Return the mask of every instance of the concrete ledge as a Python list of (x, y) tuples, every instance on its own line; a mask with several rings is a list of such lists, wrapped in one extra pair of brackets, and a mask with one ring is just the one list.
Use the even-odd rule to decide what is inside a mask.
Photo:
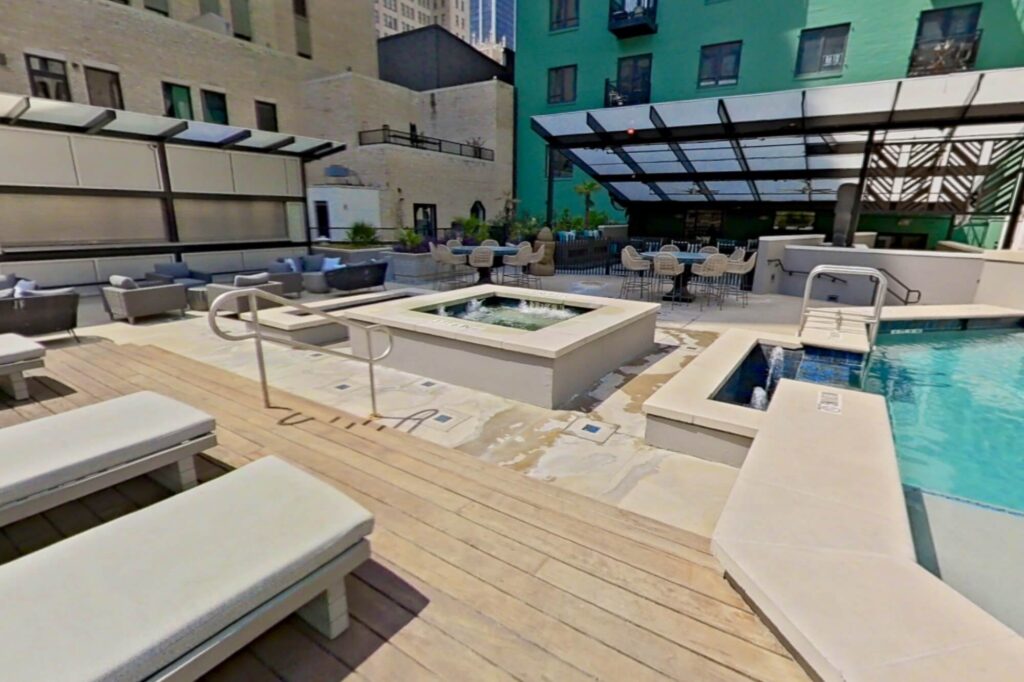
[[(824, 681), (927, 680), (931, 682), (974, 680), (1019, 680), (1024, 666), (1024, 640), (916, 563), (884, 399), (880, 396), (786, 380), (781, 381), (713, 535), (711, 548), (728, 574), (809, 667)], [(839, 413), (818, 409), (822, 392), (839, 395)]]

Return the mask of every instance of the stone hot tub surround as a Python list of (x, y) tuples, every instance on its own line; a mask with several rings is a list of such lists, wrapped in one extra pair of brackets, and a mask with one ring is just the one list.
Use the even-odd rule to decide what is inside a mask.
[[(364, 323), (385, 325), (391, 329), (394, 346), (383, 364), (404, 371), (548, 408), (564, 406), (587, 391), (593, 384), (628, 361), (653, 350), (658, 304), (490, 285), (476, 287), (365, 306), (344, 312), (344, 317)], [(482, 300), (491, 297), (518, 299), (529, 302), (584, 309), (582, 314), (533, 331), (438, 315), (432, 310), (441, 305), (456, 307), (470, 300)], [(366, 343), (361, 334), (352, 338), (352, 351), (366, 355)], [(385, 347), (383, 336), (374, 338), (374, 353), (378, 353)]]

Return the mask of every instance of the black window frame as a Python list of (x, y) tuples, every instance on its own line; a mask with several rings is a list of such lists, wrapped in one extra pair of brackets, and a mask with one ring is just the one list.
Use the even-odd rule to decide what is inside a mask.
[[(826, 75), (841, 74), (845, 67), (851, 27), (851, 23), (843, 23), (828, 26), (804, 29), (800, 35), (794, 72), (796, 76), (801, 77), (820, 75)], [(809, 39), (830, 31), (834, 31), (838, 29), (845, 29), (842, 38), (842, 50), (838, 66), (827, 66), (823, 62), (825, 56), (824, 39), (821, 38), (816, 70), (801, 71), (804, 54)]]
[[(195, 109), (190, 86), (172, 82), (162, 81), (161, 86), (164, 102), (164, 115), (172, 118), (176, 118), (188, 120), (195, 120)], [(176, 88), (183, 88), (188, 94), (188, 100), (190, 116), (180, 116), (173, 106), (174, 102), (173, 97), (169, 94)]]
[[(200, 101), (203, 117), (203, 121), (223, 125), (230, 125), (230, 117), (226, 93), (220, 91), (204, 89), (200, 89)], [(211, 110), (208, 105), (208, 98), (216, 99), (219, 98), (223, 104), (224, 121), (211, 120), (210, 115)]]
[(915, 35), (915, 44), (937, 40), (936, 38), (924, 38), (922, 34), (925, 27), (926, 19), (931, 16), (938, 16), (942, 15), (948, 18), (957, 10), (971, 9), (975, 11), (974, 22), (974, 30), (966, 34), (946, 33), (945, 30), (941, 39), (945, 39), (961, 37), (968, 35), (972, 35), (978, 31), (978, 25), (983, 7), (983, 2), (973, 2), (955, 6), (945, 7), (940, 7), (922, 11), (919, 15), (917, 29)]
[[(31, 96), (60, 101), (73, 102), (73, 97), (69, 83), (67, 61), (51, 57), (26, 52), (25, 57)], [(37, 78), (50, 79), (57, 82), (59, 93), (59, 86), (62, 85), (67, 99), (43, 93), (43, 85), (49, 90), (49, 84), (37, 81)], [(45, 65), (58, 64), (62, 67), (62, 73), (58, 74), (46, 69), (35, 68), (31, 60), (41, 60)]]
[[(553, 105), (568, 104), (576, 102), (578, 95), (578, 64), (572, 64), (549, 68), (548, 73), (547, 103)], [(570, 70), (572, 75), (571, 84), (571, 97), (566, 97), (564, 79), (557, 79), (557, 75)], [(557, 82), (561, 83), (559, 98), (553, 98), (553, 85)]]
[[(99, 106), (110, 109), (125, 110), (123, 92), (120, 81), (120, 73), (116, 71), (85, 65), (82, 72), (86, 82), (86, 89), (89, 103), (94, 106)], [(90, 78), (91, 73), (101, 74), (113, 77), (111, 81), (116, 87), (111, 90), (115, 104), (103, 104), (95, 101), (93, 96), (94, 90)]]
[[(738, 85), (741, 68), (743, 44), (742, 39), (722, 42), (700, 46), (700, 57), (698, 65), (698, 77), (697, 82), (698, 88), (725, 87)], [(707, 82), (703, 75), (706, 51), (714, 49), (719, 50), (732, 46), (739, 46), (736, 62), (735, 74), (731, 77), (729, 77), (719, 74), (715, 76), (713, 82)], [(721, 63), (722, 57), (718, 55), (717, 60)]]
[(307, 0), (292, 0), (293, 10), (293, 14), (300, 17), (307, 18), (309, 17)]
[(158, 6), (153, 6), (153, 0), (144, 0), (143, 5), (145, 9), (166, 17), (170, 17), (170, 8), (168, 0), (157, 0)]
[[(256, 129), (268, 132), (279, 132), (279, 121), (277, 107), (276, 103), (260, 100), (254, 100)], [(273, 128), (261, 126), (261, 107), (265, 107), (267, 111), (271, 112), (273, 117)]]
[[(570, 29), (579, 27), (580, 15), (580, 0), (549, 0), (549, 31), (557, 31)], [(558, 18), (558, 14), (573, 15), (568, 18), (564, 17)], [(574, 8), (572, 12), (567, 12), (570, 7)]]
[[(553, 180), (572, 180), (574, 165), (571, 159), (563, 152), (559, 149), (549, 146), (546, 158), (546, 177), (550, 177)], [(565, 168), (559, 167), (558, 174), (554, 174), (556, 167), (555, 160), (559, 157), (565, 161)]]

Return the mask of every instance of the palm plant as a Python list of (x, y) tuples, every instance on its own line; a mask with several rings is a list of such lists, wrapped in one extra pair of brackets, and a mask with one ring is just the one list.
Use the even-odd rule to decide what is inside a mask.
[(575, 186), (574, 191), (584, 197), (584, 223), (585, 229), (590, 229), (590, 213), (594, 203), (592, 195), (600, 190), (600, 185), (596, 182), (592, 180), (588, 180)]

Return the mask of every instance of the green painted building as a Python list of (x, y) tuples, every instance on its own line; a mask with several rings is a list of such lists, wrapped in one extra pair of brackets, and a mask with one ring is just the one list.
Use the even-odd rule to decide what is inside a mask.
[[(588, 177), (583, 151), (600, 146), (619, 155), (605, 169), (623, 161), (635, 176), (653, 170), (639, 155), (629, 159), (630, 142), (656, 142), (641, 105), (710, 98), (740, 103), (734, 96), (976, 72), (1024, 67), (1024, 3), (1019, 0), (983, 0), (973, 3), (939, 0), (519, 0), (516, 75), (518, 94), (517, 145), (517, 189), (521, 211), (545, 220), (566, 210), (582, 216), (584, 199), (573, 188)], [(682, 151), (680, 158), (690, 173), (680, 172), (704, 195), (699, 205), (668, 186), (681, 187), (666, 173), (657, 176), (665, 182), (646, 183), (645, 191), (661, 201), (641, 201), (615, 190), (616, 184), (598, 176), (606, 190), (596, 195), (596, 208), (622, 218), (627, 207), (633, 233), (675, 237), (681, 226), (712, 222), (718, 234), (743, 239), (773, 230), (778, 211), (813, 212), (815, 229), (831, 230), (835, 188), (841, 182), (858, 180), (859, 168), (847, 168), (848, 180), (818, 178), (821, 197), (806, 179), (807, 194), (786, 202), (784, 194), (764, 191), (774, 175), (710, 174), (722, 191), (709, 191)], [(999, 229), (978, 229), (989, 217), (951, 219), (952, 212), (974, 213), (974, 206), (902, 213), (900, 201), (891, 201), (883, 210), (861, 214), (859, 228), (895, 235), (912, 235), (901, 245), (922, 247), (950, 237), (993, 242), (1006, 218), (995, 219)], [(584, 111), (592, 112), (613, 107), (633, 107), (643, 125), (623, 130), (597, 128), (589, 142), (583, 136), (559, 138), (535, 123), (533, 117)], [(954, 109), (926, 122), (938, 141), (959, 121)], [(823, 142), (841, 156), (843, 143), (828, 133), (803, 140), (809, 145)], [(1005, 111), (984, 121), (1024, 122), (1024, 109)], [(555, 148), (575, 138), (579, 154), (567, 149), (572, 164)], [(880, 139), (894, 139), (879, 134), (867, 148), (878, 156)], [(754, 139), (734, 130), (722, 140)], [(675, 138), (685, 148), (695, 128)], [(759, 164), (739, 158), (743, 170)], [(749, 186), (730, 193), (730, 182)], [(859, 143), (862, 148), (869, 134), (866, 125)], [(797, 182), (797, 176), (785, 174), (786, 182)]]

